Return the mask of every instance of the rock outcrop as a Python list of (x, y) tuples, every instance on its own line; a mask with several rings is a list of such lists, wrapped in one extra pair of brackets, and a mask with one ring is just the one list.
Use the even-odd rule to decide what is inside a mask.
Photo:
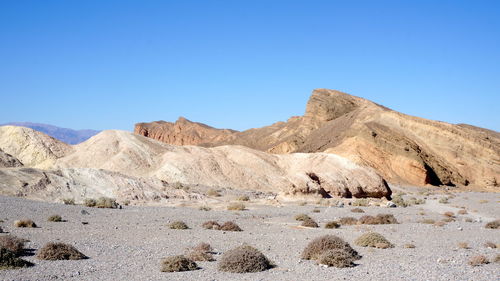
[[(53, 139), (35, 131), (28, 131), (24, 128), (10, 128), (0, 127), (0, 134), (3, 147), (14, 148), (23, 146), (24, 150), (12, 149), (12, 156), (28, 160), (25, 167), (18, 168), (0, 169), (0, 193), (44, 200), (55, 200), (68, 196), (82, 200), (89, 196), (101, 195), (134, 200), (156, 200), (168, 197), (177, 192), (171, 187), (177, 184), (268, 192), (275, 193), (285, 197), (289, 196), (314, 194), (324, 197), (354, 197), (358, 198), (373, 197), (389, 197), (391, 192), (385, 181), (373, 169), (360, 166), (345, 158), (333, 154), (323, 153), (272, 154), (241, 146), (230, 145), (207, 148), (196, 146), (177, 146), (167, 144), (128, 132), (111, 130), (102, 132), (83, 143), (69, 147), (59, 147), (57, 155), (49, 153), (47, 147), (58, 147)], [(15, 133), (1, 135), (1, 131), (17, 131), (30, 136), (28, 139), (19, 138)], [(35, 152), (39, 148), (43, 153), (35, 157), (25, 151)], [(36, 141), (31, 145), (28, 140), (45, 140), (47, 144)]]
[(5, 153), (1, 148), (0, 151), (0, 168), (20, 167), (24, 165), (17, 159), (9, 154)]
[[(302, 152), (308, 153), (319, 152), (335, 153), (350, 159), (359, 164), (373, 167), (388, 181), (401, 184), (428, 185), (473, 186), (488, 190), (498, 190), (500, 179), (500, 133), (464, 124), (456, 125), (406, 115), (389, 109), (367, 100), (334, 90), (319, 89), (314, 91), (307, 104), (304, 116), (292, 117), (286, 122), (279, 122), (266, 127), (239, 132), (233, 132), (231, 136), (225, 135), (214, 141), (218, 137), (197, 141), (205, 146), (214, 146), (230, 144), (238, 144), (260, 150), (279, 154), (283, 153)], [(170, 130), (169, 135), (177, 134)]]

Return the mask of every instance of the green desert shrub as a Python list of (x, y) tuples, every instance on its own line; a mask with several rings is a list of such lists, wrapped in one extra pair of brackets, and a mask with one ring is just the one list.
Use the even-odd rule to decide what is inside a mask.
[(244, 204), (240, 203), (232, 203), (227, 206), (227, 210), (237, 211), (241, 211), (245, 210), (246, 206)]
[(170, 229), (178, 229), (182, 230), (189, 229), (189, 228), (185, 222), (181, 221), (175, 221), (169, 224), (169, 226)]
[(62, 222), (62, 217), (59, 215), (53, 215), (49, 217), (48, 216), (48, 221), (51, 222)]
[(228, 251), (223, 254), (218, 265), (218, 269), (221, 271), (235, 273), (242, 273), (259, 272), (264, 271), (272, 267), (272, 263), (267, 259), (267, 257), (258, 250), (253, 247), (246, 245), (244, 245)]
[(84, 205), (88, 207), (95, 207), (97, 204), (97, 200), (90, 198), (88, 198), (84, 200)]
[(87, 259), (88, 257), (81, 253), (76, 248), (71, 245), (63, 243), (55, 243), (49, 242), (38, 251), (37, 258), (43, 260), (74, 260)]
[(2, 247), (1, 249), (0, 247), (0, 270), (9, 269), (13, 269), (26, 267), (33, 266), (34, 264), (30, 262), (20, 258), (13, 252), (7, 249)]
[(223, 231), (234, 231), (239, 232), (243, 230), (235, 223), (231, 221), (229, 221), (222, 224), (219, 229)]
[(350, 217), (344, 217), (339, 219), (339, 223), (342, 225), (353, 225), (357, 224), (358, 220), (356, 218)]
[(14, 226), (22, 228), (35, 228), (38, 226), (30, 219), (21, 219), (23, 220), (18, 220), (14, 221)]
[(493, 222), (488, 222), (485, 226), (485, 228), (492, 229), (499, 229), (500, 227), (500, 218), (499, 220), (491, 221)]
[(335, 229), (340, 227), (340, 224), (336, 221), (331, 221), (329, 223), (328, 221), (325, 225), (325, 228), (328, 229)]
[(174, 256), (168, 257), (163, 259), (161, 263), (161, 269), (159, 269), (163, 272), (177, 272), (190, 271), (198, 269), (198, 267), (196, 263), (192, 260), (182, 255), (176, 255), (178, 256)]
[(359, 246), (366, 247), (386, 248), (390, 248), (394, 247), (385, 237), (378, 233), (373, 232), (369, 232), (362, 235), (355, 240), (355, 244)]
[(302, 220), (301, 226), (305, 227), (318, 228), (319, 226), (316, 221), (312, 220), (314, 219), (308, 218), (310, 219), (307, 219), (303, 221)]
[(205, 206), (200, 206), (198, 209), (201, 211), (210, 211), (211, 209), (211, 207)]
[(22, 255), (24, 251), (25, 243), (29, 241), (28, 240), (22, 239), (15, 236), (9, 235), (5, 235), (7, 236), (0, 236), (0, 248), (4, 248), (12, 252), (18, 256)]
[(207, 221), (202, 224), (202, 226), (203, 228), (213, 230), (218, 230), (222, 227), (221, 226), (217, 221)]
[(72, 198), (63, 198), (62, 200), (65, 205), (75, 205), (75, 200)]
[(302, 213), (297, 215), (296, 215), (294, 219), (297, 221), (303, 221), (305, 220), (310, 219), (312, 218), (307, 215)]
[(314, 239), (308, 244), (302, 253), (301, 258), (308, 260), (317, 260), (325, 251), (332, 250), (341, 250), (345, 252), (355, 260), (362, 258), (349, 244), (339, 237), (334, 235), (325, 235)]

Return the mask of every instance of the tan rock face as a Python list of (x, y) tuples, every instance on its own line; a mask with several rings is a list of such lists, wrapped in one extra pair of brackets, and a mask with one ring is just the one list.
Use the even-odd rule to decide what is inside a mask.
[(490, 190), (497, 190), (500, 179), (500, 133), (467, 125), (456, 125), (405, 115), (391, 110), (370, 101), (334, 90), (320, 89), (314, 91), (307, 105), (305, 115), (291, 118), (286, 122), (281, 122), (262, 128), (232, 133), (231, 137), (224, 136), (215, 141), (216, 137), (198, 141), (206, 146), (214, 146), (228, 144), (238, 144), (273, 153), (312, 152), (326, 152), (335, 153), (350, 159), (357, 163), (375, 168), (388, 182), (417, 185), (456, 185), (465, 186), (470, 185)]
[[(303, 194), (313, 194), (325, 197), (389, 197), (391, 192), (386, 183), (373, 169), (360, 166), (345, 158), (333, 154), (321, 153), (271, 154), (246, 147), (233, 145), (210, 148), (195, 146), (176, 146), (167, 144), (128, 132), (111, 130), (104, 131), (84, 142), (71, 147), (65, 154), (55, 158), (52, 154), (44, 153), (39, 157), (37, 162), (24, 168), (0, 169), (0, 194), (23, 196), (36, 199), (53, 200), (68, 196), (82, 200), (87, 196), (105, 196), (146, 201), (171, 196), (174, 192), (171, 187), (176, 183), (210, 187), (272, 192), (285, 197)], [(17, 147), (22, 144), (30, 151), (46, 147), (31, 144), (18, 138), (1, 139), (6, 147)], [(31, 139), (43, 139), (53, 141), (34, 131)], [(26, 155), (23, 151), (18, 151), (13, 157)], [(41, 162), (44, 170), (37, 169)]]
[(5, 153), (1, 148), (0, 150), (0, 168), (20, 167), (23, 166), (21, 162), (17, 159), (9, 154)]

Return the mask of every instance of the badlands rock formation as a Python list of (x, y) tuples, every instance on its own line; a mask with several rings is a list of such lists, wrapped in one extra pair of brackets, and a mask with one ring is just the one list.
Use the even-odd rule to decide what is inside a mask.
[[(279, 122), (266, 127), (228, 134), (228, 130), (218, 136), (212, 135), (206, 139), (198, 139), (187, 144), (202, 144), (206, 146), (215, 146), (229, 144), (237, 144), (260, 150), (279, 154), (297, 152), (311, 153), (316, 152), (335, 153), (350, 159), (359, 164), (373, 167), (390, 182), (417, 185), (443, 185), (474, 186), (489, 190), (498, 190), (500, 179), (500, 133), (467, 125), (456, 125), (414, 117), (399, 113), (367, 100), (337, 91), (324, 89), (314, 90), (307, 104), (304, 116), (292, 117), (286, 122)], [(186, 134), (181, 128), (190, 128), (189, 135), (196, 135), (191, 125), (176, 126), (177, 130), (172, 130), (172, 123), (158, 123), (154, 128), (144, 123), (136, 124), (135, 132), (150, 137), (161, 135), (159, 140), (169, 143), (168, 139), (175, 139)], [(142, 133), (147, 126), (148, 135)], [(212, 128), (212, 133), (220, 132)]]
[(80, 144), (72, 146), (67, 145), (36, 131), (26, 128), (6, 126), (0, 128), (0, 149), (21, 161), (24, 167), (0, 169), (0, 193), (46, 200), (59, 200), (66, 197), (74, 198), (78, 201), (99, 195), (142, 202), (159, 201), (172, 197), (203, 196), (199, 194), (188, 194), (184, 191), (172, 188), (177, 184), (194, 185), (218, 188), (229, 188), (270, 192), (286, 196), (302, 194), (319, 194), (324, 197), (338, 196), (345, 197), (389, 197), (391, 192), (385, 181), (372, 168), (364, 168), (342, 157), (332, 154), (322, 153), (278, 155), (255, 150), (242, 146), (221, 146), (213, 148), (207, 148), (196, 146), (176, 146), (167, 144), (128, 132), (120, 131), (104, 131)]

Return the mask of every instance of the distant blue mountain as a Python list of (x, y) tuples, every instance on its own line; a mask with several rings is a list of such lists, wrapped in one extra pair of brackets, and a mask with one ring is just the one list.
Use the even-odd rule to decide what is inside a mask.
[(77, 144), (82, 142), (99, 133), (101, 131), (93, 130), (75, 130), (66, 128), (62, 128), (51, 125), (45, 124), (25, 122), (11, 122), (0, 125), (2, 126), (7, 125), (26, 127), (39, 131), (57, 139), (66, 143), (71, 144)]

